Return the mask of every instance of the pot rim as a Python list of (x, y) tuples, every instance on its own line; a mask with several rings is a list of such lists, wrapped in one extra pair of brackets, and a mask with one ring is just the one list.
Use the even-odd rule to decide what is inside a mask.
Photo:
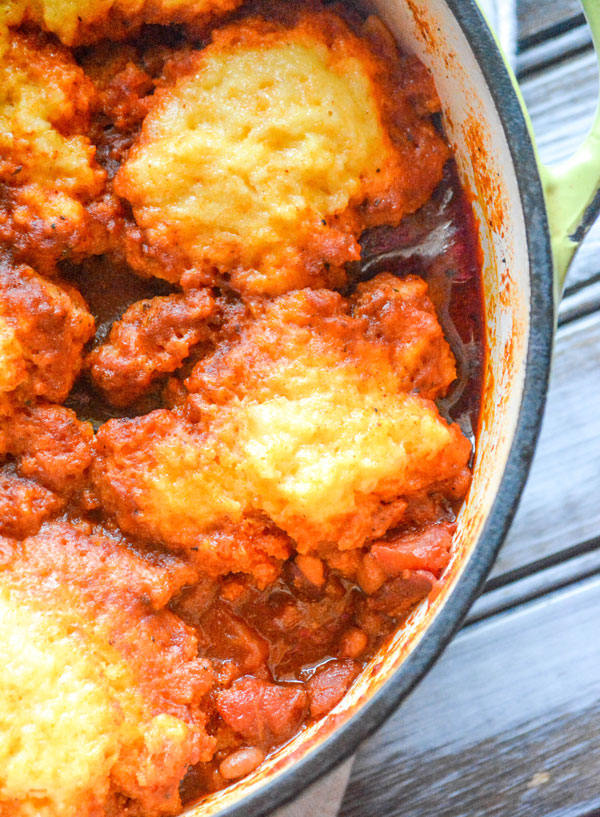
[(481, 590), (515, 515), (530, 468), (543, 417), (551, 364), (555, 319), (553, 261), (545, 198), (534, 143), (528, 127), (528, 115), (521, 103), (516, 81), (475, 0), (444, 0), (463, 32), (479, 64), (498, 112), (511, 154), (524, 215), (530, 273), (529, 334), (522, 396), (513, 441), (496, 496), (478, 541), (452, 593), (415, 648), (383, 686), (314, 751), (275, 776), (272, 780), (218, 812), (218, 817), (263, 817), (298, 795), (345, 759), (388, 718), (437, 660), (457, 630)]

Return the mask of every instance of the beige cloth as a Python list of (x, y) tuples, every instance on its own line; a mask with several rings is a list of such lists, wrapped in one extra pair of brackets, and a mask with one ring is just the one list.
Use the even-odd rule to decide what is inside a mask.
[(291, 803), (274, 812), (270, 817), (336, 817), (338, 813), (350, 775), (352, 764), (354, 758), (350, 758), (325, 777), (320, 779), (295, 800)]

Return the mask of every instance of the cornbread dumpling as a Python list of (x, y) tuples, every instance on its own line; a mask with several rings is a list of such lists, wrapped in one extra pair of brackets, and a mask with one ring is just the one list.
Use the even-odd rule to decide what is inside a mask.
[(24, 22), (33, 22), (46, 31), (56, 35), (65, 45), (72, 46), (92, 43), (104, 38), (120, 39), (134, 34), (144, 24), (186, 24), (190, 29), (200, 31), (211, 21), (235, 9), (243, 0), (7, 0), (6, 7), (0, 10), (0, 23), (4, 22), (9, 25), (18, 25)]
[(0, 392), (10, 393), (19, 401), (32, 398), (42, 398), (54, 402), (61, 402), (65, 400), (83, 364), (83, 348), (94, 332), (94, 320), (79, 292), (74, 288), (58, 280), (45, 279), (27, 265), (16, 265), (5, 259), (0, 259)]
[(4, 29), (0, 26), (0, 218), (0, 242), (10, 246), (13, 252), (42, 271), (52, 272), (55, 261), (68, 256), (76, 257), (103, 250), (104, 231), (87, 208), (104, 191), (105, 173), (95, 162), (95, 148), (86, 134), (89, 127), (94, 91), (92, 84), (65, 49), (38, 34), (24, 34)]
[(344, 282), (344, 263), (360, 258), (358, 238), (363, 228), (388, 221), (396, 223), (427, 200), (440, 179), (449, 150), (428, 117), (419, 116), (403, 86), (411, 74), (410, 64), (375, 56), (366, 39), (357, 36), (341, 18), (330, 11), (282, 9), (283, 23), (252, 17), (215, 31), (212, 44), (185, 61), (182, 75), (160, 93), (115, 181), (115, 191), (130, 203), (136, 223), (129, 231), (128, 260), (135, 267), (176, 282), (192, 271), (209, 282), (223, 275), (241, 291), (275, 294), (306, 286), (337, 286)]
[(4, 704), (0, 717), (3, 739), (0, 745), (0, 812), (18, 817), (95, 817), (100, 814), (125, 813), (148, 816), (176, 814), (180, 806), (178, 784), (190, 764), (211, 759), (215, 741), (206, 734), (200, 701), (213, 685), (209, 663), (197, 657), (196, 637), (165, 605), (184, 583), (191, 580), (190, 572), (165, 558), (148, 560), (90, 529), (56, 522), (20, 544), (6, 540), (2, 543), (3, 570), (0, 574), (0, 615), (3, 637), (0, 646), (0, 691)]
[[(219, 556), (224, 573), (230, 557), (219, 551), (221, 531), (235, 530), (252, 514), (260, 514), (294, 540), (296, 549), (304, 553), (331, 542), (341, 550), (357, 548), (398, 522), (406, 505), (397, 500), (427, 491), (466, 472), (471, 446), (456, 425), (447, 425), (432, 402), (414, 393), (404, 365), (396, 368), (395, 345), (378, 337), (373, 317), (352, 317), (350, 303), (334, 292), (303, 290), (276, 299), (242, 330), (238, 343), (227, 344), (199, 363), (186, 383), (191, 393), (186, 409), (177, 413), (164, 411), (133, 421), (112, 421), (99, 430), (94, 479), (105, 508), (114, 514), (123, 530), (177, 549), (197, 548), (209, 558)], [(451, 353), (435, 340), (429, 356), (444, 368)], [(231, 560), (229, 570), (253, 573), (252, 564)], [(264, 543), (258, 538), (255, 551), (265, 553)], [(268, 555), (285, 558), (285, 551)]]
[(288, 537), (260, 514), (246, 513), (247, 490), (237, 470), (237, 460), (227, 451), (235, 431), (224, 417), (223, 433), (213, 433), (188, 422), (174, 412), (160, 410), (130, 421), (110, 421), (99, 429), (96, 444), (96, 457), (93, 468), (94, 481), (105, 509), (115, 514), (122, 529), (151, 541), (162, 541), (175, 550), (188, 550), (205, 572), (214, 576), (231, 572), (243, 572), (254, 576), (258, 584), (264, 585), (277, 578), (280, 563), (289, 556), (291, 551)]

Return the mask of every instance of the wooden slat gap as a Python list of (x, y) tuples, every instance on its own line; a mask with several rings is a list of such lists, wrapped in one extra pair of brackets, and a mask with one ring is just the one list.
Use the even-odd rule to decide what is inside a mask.
[[(564, 298), (570, 297), (579, 293), (583, 290), (590, 286), (600, 282), (600, 271), (583, 280), (578, 281), (571, 285), (566, 287), (564, 293)], [(559, 325), (561, 323), (559, 319)]]
[(558, 564), (514, 582), (483, 594), (474, 605), (466, 618), (464, 626), (496, 616), (557, 591), (574, 586), (588, 579), (600, 576), (600, 550), (596, 549)]
[[(516, 0), (517, 21), (518, 25), (517, 38), (523, 40), (530, 36), (535, 36), (538, 32), (543, 31), (565, 20), (581, 13), (582, 9), (580, 0)], [(504, 5), (507, 0), (495, 0), (500, 5)]]
[(553, 25), (519, 39), (517, 43), (518, 53), (521, 53), (546, 41), (560, 36), (577, 27), (586, 24), (586, 20), (582, 11), (581, 13), (573, 15)]
[(569, 60), (593, 50), (593, 45), (591, 32), (588, 26), (584, 24), (569, 31), (560, 37), (545, 42), (520, 54), (517, 58), (517, 77), (520, 81), (534, 77), (556, 67)]
[(460, 638), (474, 628), (485, 626), (500, 620), (505, 616), (521, 615), (527, 614), (528, 608), (536, 609), (541, 605), (551, 604), (555, 601), (559, 601), (561, 597), (567, 597), (571, 594), (583, 591), (588, 587), (600, 587), (600, 571), (596, 569), (576, 577), (572, 581), (558, 582), (554, 585), (529, 594), (524, 594), (505, 606), (491, 609), (489, 613), (478, 615), (476, 606), (485, 599), (484, 595), (475, 603), (455, 638)]
[(575, 321), (583, 319), (596, 312), (600, 311), (600, 274), (596, 274), (585, 284), (587, 285), (566, 294), (561, 303), (559, 309), (559, 317), (558, 326), (561, 328)]
[(484, 587), (484, 593), (491, 592), (510, 583), (519, 581), (541, 571), (548, 569), (568, 560), (596, 550), (600, 549), (600, 537), (595, 537), (589, 540), (579, 543), (569, 548), (555, 552), (544, 558), (532, 561), (520, 567), (493, 577), (487, 581)]

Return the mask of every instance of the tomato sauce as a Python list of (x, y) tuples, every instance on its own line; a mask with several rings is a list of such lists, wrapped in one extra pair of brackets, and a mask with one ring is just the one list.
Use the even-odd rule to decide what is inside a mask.
[(461, 184), (455, 162), (451, 160), (446, 166), (443, 180), (429, 202), (417, 212), (406, 217), (398, 228), (382, 227), (369, 232), (362, 237), (362, 261), (356, 272), (358, 279), (386, 269), (401, 276), (412, 273), (422, 276), (428, 282), (430, 296), (458, 364), (458, 377), (449, 394), (438, 403), (445, 416), (461, 425), (462, 431), (475, 441), (479, 420), (486, 349), (483, 289), (481, 275), (482, 253), (471, 203)]

